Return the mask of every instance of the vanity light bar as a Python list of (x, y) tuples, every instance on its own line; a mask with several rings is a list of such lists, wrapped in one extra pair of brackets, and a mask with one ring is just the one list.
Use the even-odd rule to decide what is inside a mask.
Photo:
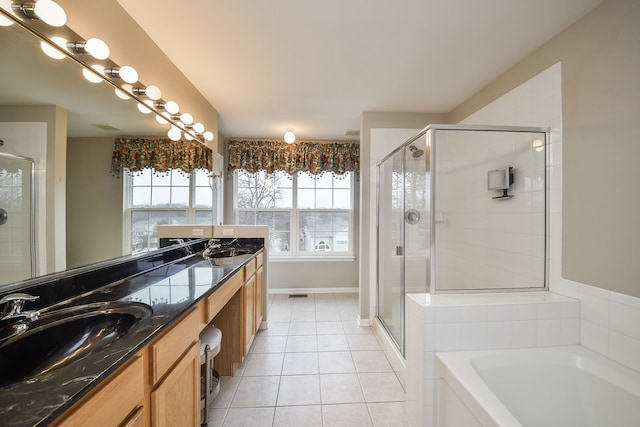
[[(4, 25), (17, 24), (41, 40), (43, 47), (55, 52), (46, 53), (53, 58), (62, 59), (61, 54), (82, 66), (85, 78), (95, 83), (105, 81), (114, 87), (116, 95), (122, 99), (132, 98), (139, 104), (138, 109), (145, 114), (155, 113), (159, 125), (171, 124), (169, 138), (181, 139), (183, 132), (187, 140), (197, 139), (201, 143), (214, 140), (213, 133), (205, 130), (200, 122), (193, 125), (194, 119), (192, 115), (180, 112), (178, 104), (173, 101), (164, 102), (161, 98), (162, 93), (158, 87), (153, 85), (145, 86), (140, 84), (137, 71), (131, 66), (120, 66), (109, 59), (110, 49), (105, 42), (96, 38), (83, 39), (68, 26), (66, 13), (62, 7), (52, 0), (39, 0), (19, 3), (0, 1), (0, 23)], [(96, 64), (92, 59), (100, 60), (102, 64)], [(136, 87), (131, 86), (137, 83)]]

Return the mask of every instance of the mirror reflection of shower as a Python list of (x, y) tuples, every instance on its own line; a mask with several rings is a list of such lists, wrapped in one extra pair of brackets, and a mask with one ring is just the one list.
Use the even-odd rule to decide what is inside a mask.
[(419, 158), (424, 155), (425, 151), (416, 147), (412, 145), (408, 147), (411, 152), (411, 156), (414, 158)]
[(33, 177), (34, 165), (34, 160), (0, 152), (0, 283), (9, 283), (14, 282), (32, 277), (35, 273), (34, 238), (34, 181)]

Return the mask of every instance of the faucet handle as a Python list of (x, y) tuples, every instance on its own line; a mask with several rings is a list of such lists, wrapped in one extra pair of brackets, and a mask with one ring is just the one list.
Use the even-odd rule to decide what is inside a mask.
[(40, 296), (35, 296), (25, 293), (14, 293), (6, 295), (0, 299), (0, 304), (2, 304), (13, 301), (33, 301), (37, 300)]

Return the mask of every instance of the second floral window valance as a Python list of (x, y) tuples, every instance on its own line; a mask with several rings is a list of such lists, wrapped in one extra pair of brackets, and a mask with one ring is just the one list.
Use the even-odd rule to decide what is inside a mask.
[(301, 172), (307, 172), (313, 175), (317, 175), (324, 172), (330, 172), (336, 175), (341, 175), (347, 172), (358, 173), (360, 160), (358, 143), (339, 141), (334, 142), (324, 141), (320, 142), (306, 141), (300, 141), (290, 145), (278, 140), (229, 140), (228, 145), (228, 173), (230, 174), (237, 169), (242, 169), (250, 173), (255, 173), (263, 170), (270, 174), (276, 171), (282, 171), (292, 175)]

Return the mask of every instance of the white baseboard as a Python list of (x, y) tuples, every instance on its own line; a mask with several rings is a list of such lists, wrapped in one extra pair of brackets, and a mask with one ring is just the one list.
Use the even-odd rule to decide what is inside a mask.
[(365, 327), (373, 326), (372, 325), (371, 319), (362, 319), (359, 314), (356, 319), (358, 326)]
[(346, 287), (324, 288), (313, 288), (270, 288), (268, 293), (273, 295), (280, 294), (315, 294), (338, 293), (359, 293), (359, 287)]

